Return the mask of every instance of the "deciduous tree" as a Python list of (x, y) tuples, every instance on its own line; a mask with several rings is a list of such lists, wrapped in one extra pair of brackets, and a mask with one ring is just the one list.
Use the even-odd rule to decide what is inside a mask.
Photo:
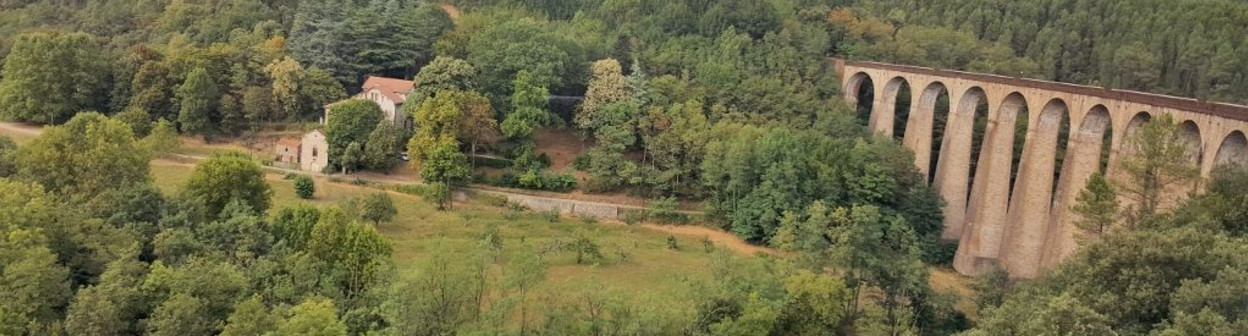
[(264, 178), (264, 172), (247, 154), (231, 151), (221, 151), (198, 163), (182, 190), (182, 196), (203, 202), (207, 214), (214, 216), (221, 213), (227, 204), (234, 201), (241, 201), (254, 211), (263, 212), (267, 210), (271, 203), (272, 191)]
[(53, 124), (68, 119), (80, 111), (105, 108), (107, 93), (107, 64), (104, 60), (102, 51), (94, 36), (83, 33), (57, 34), (52, 33), (30, 33), (17, 36), (5, 60), (3, 81), (0, 81), (0, 110), (9, 119)]

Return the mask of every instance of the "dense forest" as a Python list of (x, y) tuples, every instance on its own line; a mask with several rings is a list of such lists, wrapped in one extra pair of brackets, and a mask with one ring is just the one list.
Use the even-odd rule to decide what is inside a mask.
[[(868, 135), (864, 119), (842, 100), (828, 55), (1052, 79), (1237, 102), (1248, 101), (1248, 24), (1248, 4), (1226, 1), (1122, 1), (580, 0), (461, 0), (444, 3), (415, 0), (0, 0), (0, 119), (49, 125), (44, 134), (20, 146), (0, 138), (0, 335), (869, 335), (1235, 335), (1247, 332), (1248, 252), (1248, 173), (1231, 168), (1217, 170), (1208, 190), (1172, 206), (1117, 210), (1116, 193), (1159, 194), (1151, 178), (1187, 174), (1172, 154), (1130, 160), (1126, 185), (1090, 185), (1080, 197), (1088, 235), (1079, 254), (1043, 278), (1018, 283), (999, 271), (976, 279), (978, 315), (954, 308), (954, 299), (933, 290), (928, 269), (949, 263), (953, 247), (939, 240), (943, 202), (897, 140)], [(335, 115), (325, 126), (332, 172), (391, 169), (395, 153), (406, 147), (424, 184), (422, 197), (453, 212), (452, 190), (472, 182), (541, 190), (629, 193), (672, 208), (677, 201), (701, 201), (710, 223), (748, 242), (787, 251), (784, 257), (718, 257), (710, 267), (715, 279), (674, 315), (604, 296), (541, 303), (531, 289), (547, 277), (545, 260), (538, 252), (498, 258), (499, 235), (486, 231), (466, 248), (436, 249), (418, 260), (399, 260), (377, 226), (394, 215), (385, 194), (328, 206), (275, 207), (261, 166), (245, 153), (220, 152), (197, 164), (192, 175), (171, 194), (156, 187), (147, 162), (176, 147), (178, 133), (212, 140), (252, 135), (265, 126), (315, 122), (332, 102)], [(412, 133), (380, 120), (377, 104), (347, 99), (369, 75), (412, 79), (416, 85), (402, 111), (417, 124)], [(538, 129), (572, 129), (590, 142), (571, 172), (553, 171), (534, 138)], [(1174, 125), (1159, 121), (1135, 142), (1147, 151), (1177, 137)], [(473, 174), (480, 152), (507, 158), (496, 177)], [(547, 248), (593, 256), (599, 247), (582, 239)], [(554, 113), (551, 97), (577, 97), (570, 114)], [(397, 276), (396, 263), (419, 264), (416, 275)], [(297, 180), (301, 195), (313, 195), (311, 181)]]

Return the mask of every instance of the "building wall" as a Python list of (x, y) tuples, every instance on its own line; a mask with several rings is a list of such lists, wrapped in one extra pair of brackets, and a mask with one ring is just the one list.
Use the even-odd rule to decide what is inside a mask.
[(314, 131), (303, 135), (300, 156), (300, 169), (304, 171), (321, 173), (328, 165), (328, 145), (325, 137), (320, 131)]
[(378, 104), (383, 113), (383, 120), (387, 120), (397, 125), (405, 125), (400, 108), (401, 105), (393, 101), (375, 89), (359, 93), (356, 98), (371, 100)]
[(279, 143), (275, 145), (275, 155), (274, 164), (277, 165), (289, 168), (299, 168), (300, 163), (299, 158), (301, 149), (298, 147), (292, 147)]

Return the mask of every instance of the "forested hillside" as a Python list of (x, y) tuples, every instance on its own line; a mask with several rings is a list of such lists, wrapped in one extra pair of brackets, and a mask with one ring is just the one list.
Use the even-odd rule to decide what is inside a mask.
[[(1029, 1), (881, 0), (858, 2), (857, 8), (871, 17), (874, 33), (867, 32), (864, 41), (846, 45), (841, 51), (857, 58), (970, 70), (1193, 97), (1207, 100), (1248, 103), (1248, 17), (1248, 2), (1226, 0), (1035, 0)], [(1005, 66), (984, 58), (997, 52), (1024, 57), (1025, 63)]]
[[(1169, 208), (1118, 208), (1116, 191), (1163, 192), (1157, 176), (1189, 171), (1181, 152), (1123, 160), (1142, 168), (1126, 184), (1089, 187), (1082, 206), (1099, 221), (1084, 225), (1084, 248), (1071, 262), (1035, 282), (1013, 282), (1000, 273), (979, 278), (976, 310), (937, 290), (928, 274), (953, 256), (949, 242), (940, 242), (943, 202), (896, 139), (870, 135), (864, 117), (843, 101), (829, 55), (1026, 76), (1231, 101), (1248, 102), (1248, 4), (1227, 1), (1035, 1), (867, 0), (0, 0), (0, 119), (48, 125), (45, 133), (20, 145), (0, 136), (0, 335), (1235, 335), (1248, 333), (1245, 173), (1237, 167), (1219, 168), (1208, 190)], [(687, 214), (674, 211), (679, 203), (702, 203), (706, 225), (781, 251), (766, 256), (717, 255), (707, 263), (687, 263), (682, 254), (715, 252), (708, 236), (699, 250), (671, 236), (648, 261), (689, 273), (667, 279), (690, 288), (676, 297), (650, 283), (622, 284), (626, 279), (590, 279), (600, 286), (628, 286), (649, 299), (569, 293), (569, 271), (593, 272), (629, 264), (634, 250), (646, 242), (618, 241), (609, 251), (587, 236), (573, 231), (557, 213), (525, 214), (522, 207), (503, 200), (481, 207), (457, 208), (454, 189), (474, 184), (584, 194), (619, 194), (648, 201), (649, 210), (620, 216), (625, 225), (645, 221), (687, 224)], [(175, 186), (158, 187), (148, 162), (176, 146), (179, 134), (221, 142), (257, 136), (265, 127), (323, 127), (331, 173), (389, 172), (405, 147), (421, 186), (402, 189), (433, 203), (397, 231), (430, 235), (420, 229), (457, 222), (458, 236), (389, 240), (377, 228), (396, 213), (386, 197), (278, 207), (258, 160), (237, 151), (210, 155)], [(415, 84), (400, 112), (415, 123), (414, 131), (385, 121), (378, 104), (362, 99), (342, 100), (357, 92), (367, 75), (411, 79)], [(536, 141), (540, 130), (570, 133), (568, 147), (584, 147), (565, 171), (552, 170), (551, 159)], [(1150, 138), (1130, 139), (1164, 149), (1181, 148), (1173, 121), (1149, 123)], [(293, 175), (300, 197), (312, 198), (317, 186)], [(579, 218), (577, 232), (600, 230), (597, 218)], [(552, 254), (575, 255), (575, 262), (551, 267)], [(555, 101), (575, 101), (564, 114), (553, 113)], [(328, 103), (335, 117), (317, 125)]]

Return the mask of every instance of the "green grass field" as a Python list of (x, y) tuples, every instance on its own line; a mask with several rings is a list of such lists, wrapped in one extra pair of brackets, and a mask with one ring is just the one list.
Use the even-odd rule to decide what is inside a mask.
[[(668, 249), (666, 232), (612, 222), (589, 223), (581, 219), (564, 216), (559, 222), (551, 222), (541, 214), (529, 212), (514, 214), (509, 210), (473, 201), (457, 205), (452, 211), (437, 211), (435, 207), (415, 196), (389, 191), (396, 204), (399, 214), (393, 222), (381, 224), (378, 228), (390, 241), (394, 249), (393, 259), (400, 276), (417, 272), (420, 259), (436, 244), (455, 251), (465, 251), (479, 247), (482, 234), (489, 225), (496, 225), (503, 238), (502, 260), (525, 249), (533, 250), (546, 241), (562, 237), (586, 236), (598, 244), (604, 257), (600, 260), (578, 265), (571, 253), (547, 256), (547, 281), (538, 289), (551, 293), (577, 293), (588, 290), (603, 290), (622, 293), (627, 300), (673, 314), (689, 314), (692, 287), (710, 279), (711, 254), (704, 249), (701, 236), (676, 234), (679, 250)], [(383, 191), (379, 189), (332, 182), (322, 178), (316, 178), (316, 199), (311, 201), (298, 199), (294, 194), (292, 182), (282, 179), (281, 175), (270, 173), (267, 177), (274, 192), (273, 207), (278, 208), (309, 202), (322, 206), (350, 198)], [(152, 173), (159, 188), (167, 194), (176, 193), (193, 172), (193, 165), (159, 160), (152, 164)], [(499, 265), (493, 265), (494, 275), (499, 274)], [(568, 299), (576, 299), (576, 295), (567, 295)]]

